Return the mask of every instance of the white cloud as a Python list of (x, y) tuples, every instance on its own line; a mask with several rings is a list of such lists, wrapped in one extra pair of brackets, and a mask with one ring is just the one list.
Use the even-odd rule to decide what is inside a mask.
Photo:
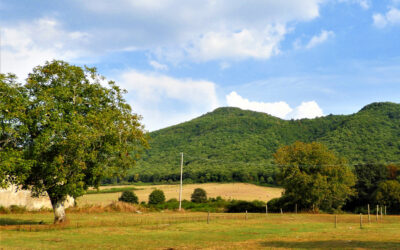
[[(260, 1), (256, 0), (240, 0), (236, 1), (224, 0), (195, 0), (141, 1), (121, 0), (112, 2), (104, 1), (85, 1), (81, 3), (86, 8), (96, 15), (102, 15), (105, 19), (110, 18), (109, 27), (107, 21), (104, 26), (95, 34), (99, 41), (109, 41), (101, 37), (118, 37), (106, 46), (115, 46), (119, 48), (133, 47), (137, 49), (148, 50), (161, 59), (167, 59), (175, 63), (184, 60), (198, 61), (219, 60), (240, 60), (250, 58), (267, 59), (278, 53), (280, 43), (286, 36), (288, 23), (309, 21), (319, 16), (319, 8), (324, 0), (283, 0), (279, 1), (273, 0)], [(114, 29), (117, 18), (123, 18), (124, 27), (120, 29)]]
[(1, 72), (11, 72), (15, 74), (20, 78), (25, 78), (30, 71), (36, 66), (48, 61), (55, 59), (72, 60), (86, 54), (83, 50), (77, 48), (86, 43), (89, 38), (88, 34), (81, 32), (69, 32), (65, 31), (57, 20), (48, 18), (41, 18), (29, 23), (20, 23), (13, 26), (5, 27), (1, 30), (2, 39), (1, 48), (2, 52), (1, 55), (2, 67)]
[(232, 92), (226, 96), (226, 101), (228, 106), (238, 107), (242, 109), (250, 110), (267, 113), (274, 116), (281, 118), (285, 118), (292, 110), (288, 104), (284, 102), (280, 102), (268, 103), (262, 102), (250, 101), (247, 99), (242, 97), (235, 92), (234, 91)]
[(168, 66), (164, 64), (162, 64), (156, 61), (152, 60), (149, 63), (154, 69), (159, 70), (168, 70)]
[(339, 0), (339, 2), (343, 2), (354, 3), (360, 5), (360, 7), (366, 10), (370, 8), (371, 7), (371, 3), (370, 0)]
[(313, 36), (310, 40), (305, 47), (305, 48), (310, 49), (326, 41), (330, 38), (334, 36), (334, 32), (332, 31), (330, 31), (322, 30), (320, 34), (318, 35)]
[(252, 30), (244, 29), (237, 32), (227, 31), (211, 32), (204, 34), (189, 43), (191, 44), (184, 48), (184, 50), (191, 59), (195, 61), (206, 61), (220, 59), (228, 59), (237, 60), (249, 58), (262, 59), (267, 59), (279, 53), (279, 45), (281, 41), (286, 33), (286, 28), (282, 25), (269, 25), (263, 30)]
[(400, 10), (396, 8), (391, 8), (388, 12), (384, 14), (378, 13), (373, 15), (373, 22), (375, 26), (379, 28), (383, 28), (387, 26), (388, 25), (399, 25), (400, 23)]
[(289, 117), (294, 119), (311, 118), (319, 117), (323, 116), (323, 112), (322, 110), (315, 101), (311, 101), (307, 102), (302, 102), (299, 106), (295, 108), (293, 112), (289, 114)]
[(134, 111), (142, 115), (144, 124), (148, 130), (154, 130), (175, 124), (195, 117), (218, 107), (218, 99), (216, 93), (216, 84), (209, 81), (186, 79), (179, 79), (156, 73), (140, 72), (133, 70), (121, 73), (117, 83), (128, 91), (127, 100), (132, 106)]
[(306, 102), (302, 102), (298, 107), (292, 108), (285, 102), (271, 102), (273, 103), (251, 101), (241, 96), (234, 91), (226, 96), (226, 101), (228, 106), (238, 107), (242, 109), (250, 110), (267, 113), (274, 116), (284, 119), (292, 119), (313, 118), (323, 116), (323, 112), (322, 110), (315, 101)]

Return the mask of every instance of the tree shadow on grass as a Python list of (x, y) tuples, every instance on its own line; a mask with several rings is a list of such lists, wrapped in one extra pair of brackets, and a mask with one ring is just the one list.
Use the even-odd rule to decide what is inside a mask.
[(0, 226), (20, 225), (35, 225), (44, 224), (44, 222), (42, 221), (24, 220), (20, 219), (8, 218), (0, 218)]
[(338, 240), (328, 240), (326, 241), (312, 241), (298, 242), (276, 241), (271, 241), (261, 242), (261, 247), (274, 248), (292, 248), (315, 249), (335, 249), (333, 248), (342, 249), (352, 249), (356, 248), (377, 249), (400, 249), (400, 242), (396, 242), (362, 241)]

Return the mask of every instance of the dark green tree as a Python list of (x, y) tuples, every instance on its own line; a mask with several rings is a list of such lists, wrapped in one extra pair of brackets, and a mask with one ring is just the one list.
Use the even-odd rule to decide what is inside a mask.
[(386, 205), (390, 213), (399, 213), (400, 211), (400, 184), (398, 181), (394, 180), (390, 180), (386, 181), (380, 182), (373, 196), (377, 204)]
[[(10, 81), (2, 81), (6, 86), (2, 88), (10, 91), (19, 98), (13, 113), (7, 116), (8, 124), (6, 136), (17, 143), (15, 147), (8, 146), (11, 150), (8, 155), (16, 154), (15, 161), (22, 162), (26, 161), (30, 162), (29, 169), (24, 169), (24, 175), (14, 175), (20, 181), (13, 183), (22, 184), (24, 189), (31, 189), (34, 195), (39, 195), (45, 192), (49, 195), (55, 213), (55, 223), (62, 222), (66, 219), (63, 203), (68, 196), (77, 197), (81, 195), (91, 186), (97, 187), (105, 176), (120, 176), (129, 168), (134, 166), (141, 150), (147, 146), (147, 137), (139, 121), (140, 117), (134, 113), (123, 97), (124, 92), (112, 81), (107, 82), (108, 87), (104, 87), (105, 79), (98, 74), (95, 68), (83, 68), (60, 61), (53, 61), (37, 67), (29, 74), (25, 85), (19, 87)], [(2, 100), (7, 107), (16, 103), (13, 98)], [(7, 162), (1, 166), (7, 166)]]
[(369, 203), (371, 205), (376, 203), (375, 199), (373, 195), (377, 188), (380, 182), (387, 180), (389, 176), (389, 172), (387, 167), (382, 164), (359, 164), (354, 167), (354, 171), (356, 175), (357, 180), (355, 185), (356, 193), (347, 203), (345, 207), (346, 210), (351, 211), (366, 208)]
[(203, 203), (207, 201), (207, 195), (205, 190), (201, 188), (196, 188), (192, 194), (191, 197), (191, 201), (197, 203)]
[(279, 165), (281, 171), (280, 176), (281, 185), (285, 188), (283, 198), (292, 202), (291, 206), (298, 204), (299, 208), (305, 209), (318, 208), (326, 211), (330, 211), (341, 208), (345, 202), (354, 192), (353, 187), (355, 183), (355, 177), (351, 170), (345, 164), (345, 160), (336, 156), (333, 152), (330, 151), (322, 144), (314, 142), (308, 144), (296, 141), (293, 145), (281, 147), (274, 155), (275, 163)]
[(121, 201), (129, 203), (138, 204), (138, 198), (136, 194), (132, 191), (123, 191), (121, 195), (118, 200)]
[(158, 189), (153, 190), (149, 196), (149, 201), (147, 202), (151, 205), (155, 205), (160, 204), (165, 202), (165, 196), (163, 191)]

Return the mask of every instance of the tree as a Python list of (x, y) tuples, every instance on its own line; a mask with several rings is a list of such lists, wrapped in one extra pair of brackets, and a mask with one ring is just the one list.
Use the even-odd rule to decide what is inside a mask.
[(354, 167), (354, 171), (356, 175), (357, 180), (355, 186), (356, 191), (356, 195), (349, 200), (345, 206), (345, 209), (349, 211), (359, 210), (367, 207), (368, 204), (375, 204), (375, 199), (373, 195), (377, 188), (380, 182), (388, 180), (389, 173), (388, 169), (385, 165), (381, 164), (359, 164)]
[(293, 145), (281, 147), (274, 155), (275, 163), (279, 165), (280, 169), (280, 179), (281, 183), (285, 189), (284, 195), (284, 199), (292, 201), (291, 205), (298, 204), (299, 207), (304, 209), (319, 208), (323, 210), (328, 211), (341, 208), (350, 195), (354, 193), (352, 187), (355, 183), (355, 178), (353, 173), (345, 164), (345, 160), (336, 156), (333, 152), (330, 151), (322, 144), (314, 142), (308, 144), (296, 141)]
[(197, 203), (202, 203), (207, 201), (207, 195), (205, 190), (201, 188), (196, 188), (192, 194), (191, 197), (191, 201)]
[(132, 191), (124, 191), (121, 196), (120, 196), (118, 200), (124, 202), (132, 203), (134, 204), (138, 204), (138, 198), (136, 194)]
[(149, 196), (149, 201), (147, 202), (151, 205), (155, 205), (160, 204), (165, 202), (165, 196), (163, 191), (158, 189), (153, 190)]
[(387, 206), (389, 211), (393, 213), (397, 213), (400, 212), (400, 184), (398, 181), (394, 180), (387, 180), (389, 181), (384, 181), (380, 183), (379, 184), (377, 188), (377, 189), (373, 195), (375, 199), (378, 204), (386, 205)]
[[(97, 187), (105, 176), (119, 176), (125, 173), (128, 168), (134, 166), (143, 148), (147, 147), (147, 135), (139, 121), (140, 117), (132, 112), (131, 108), (123, 98), (124, 91), (119, 88), (113, 81), (108, 81), (108, 87), (104, 87), (101, 83), (105, 82), (105, 78), (100, 76), (94, 68), (74, 66), (62, 61), (53, 61), (37, 67), (28, 76), (26, 84), (22, 86), (14, 84), (9, 76), (8, 81), (2, 81), (2, 88), (12, 93), (19, 98), (15, 102), (13, 98), (2, 100), (2, 105), (7, 107), (17, 105), (13, 113), (2, 112), (2, 117), (7, 113), (6, 132), (2, 132), (2, 136), (10, 137), (9, 141), (14, 141), (15, 146), (7, 146), (12, 150), (6, 154), (11, 155), (16, 152), (15, 161), (22, 162), (29, 162), (29, 168), (24, 168), (23, 174), (17, 173), (13, 183), (20, 184), (26, 189), (31, 189), (35, 196), (47, 192), (53, 207), (55, 218), (55, 223), (62, 222), (66, 219), (63, 203), (68, 195), (75, 198), (81, 195), (91, 186)], [(2, 169), (7, 164), (2, 163)]]
[(16, 82), (16, 77), (11, 74), (0, 74), (0, 187), (2, 188), (6, 187), (10, 183), (19, 183), (25, 180), (27, 171), (30, 167), (31, 161), (24, 159), (23, 145), (27, 135), (26, 131), (27, 129), (26, 124), (22, 123), (26, 116), (25, 112), (27, 101), (27, 94), (24, 88)]

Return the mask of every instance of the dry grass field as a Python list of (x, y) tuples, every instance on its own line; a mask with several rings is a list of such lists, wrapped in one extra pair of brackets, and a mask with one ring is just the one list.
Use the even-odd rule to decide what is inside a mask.
[[(253, 201), (254, 200), (269, 201), (270, 199), (280, 197), (283, 189), (279, 188), (264, 187), (245, 183), (228, 183), (224, 184), (216, 183), (208, 183), (204, 184), (191, 184), (183, 185), (183, 199), (191, 200), (189, 199), (195, 188), (203, 188), (207, 193), (208, 197), (215, 197), (220, 196), (225, 199), (232, 199)], [(167, 200), (173, 198), (179, 198), (179, 185), (148, 185), (146, 186), (136, 186), (139, 190), (134, 191), (139, 198), (139, 202), (143, 201), (147, 202), (149, 194), (156, 188), (164, 191)], [(81, 196), (83, 197), (78, 198), (77, 202), (79, 206), (92, 205), (92, 204), (99, 205), (105, 205), (109, 204), (113, 201), (117, 201), (121, 194), (122, 193), (101, 193), (97, 194), (92, 194)], [(104, 186), (99, 189), (108, 189), (114, 187), (127, 187), (125, 186)]]
[(334, 227), (334, 215), (320, 214), (249, 214), (246, 221), (244, 214), (211, 214), (211, 221), (207, 224), (207, 213), (179, 212), (149, 213), (140, 214), (125, 212), (89, 213), (69, 212), (69, 223), (62, 226), (52, 226), (52, 213), (33, 213), (0, 215), (0, 249), (294, 249), (400, 249), (400, 216), (384, 216), (383, 220), (378, 222), (374, 220), (369, 224), (364, 215), (364, 226), (360, 230), (359, 215), (338, 215), (338, 226)]

